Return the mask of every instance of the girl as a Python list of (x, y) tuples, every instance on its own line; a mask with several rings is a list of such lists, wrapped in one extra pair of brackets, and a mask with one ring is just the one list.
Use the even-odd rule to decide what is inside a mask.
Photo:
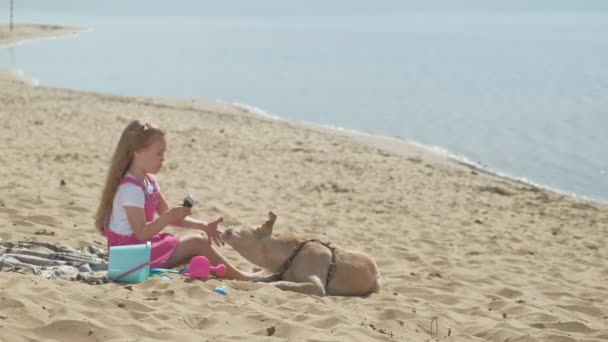
[[(188, 262), (193, 256), (206, 256), (212, 264), (223, 263), (226, 267), (225, 277), (229, 279), (252, 280), (255, 275), (239, 271), (233, 266), (212, 246), (211, 241), (218, 245), (223, 244), (218, 226), (222, 218), (209, 223), (187, 218), (191, 213), (190, 208), (184, 207), (170, 208), (162, 194), (154, 176), (162, 167), (166, 145), (163, 131), (147, 123), (132, 121), (123, 131), (114, 153), (96, 216), (96, 229), (107, 238), (108, 247), (143, 243), (150, 240), (152, 247), (150, 264), (152, 268), (171, 268)], [(210, 240), (199, 235), (182, 238), (161, 231), (168, 225), (204, 231)]]

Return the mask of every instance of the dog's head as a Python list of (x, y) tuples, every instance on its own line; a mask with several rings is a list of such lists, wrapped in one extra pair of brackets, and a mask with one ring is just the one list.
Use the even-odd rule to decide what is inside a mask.
[(272, 239), (273, 226), (277, 217), (274, 213), (269, 212), (269, 217), (267, 221), (259, 227), (255, 229), (246, 227), (238, 227), (228, 228), (222, 235), (223, 240), (241, 255), (252, 263), (265, 268), (273, 268), (273, 258), (270, 251), (277, 246)]

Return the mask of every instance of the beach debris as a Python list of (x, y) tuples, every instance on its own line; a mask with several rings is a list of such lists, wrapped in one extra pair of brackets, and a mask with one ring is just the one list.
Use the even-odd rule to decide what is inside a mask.
[(125, 308), (126, 306), (126, 304), (122, 302), (118, 302), (117, 305), (119, 308)]
[[(439, 332), (438, 317), (434, 317), (431, 319), (430, 328), (430, 333), (431, 337), (435, 337), (438, 336)], [(433, 326), (435, 326), (435, 329), (433, 329)], [(434, 325), (432, 324), (435, 323)]]
[(41, 235), (50, 236), (54, 236), (56, 235), (54, 231), (48, 231), (45, 229), (44, 229), (34, 232), (34, 235)]
[(60, 186), (65, 186), (67, 184), (65, 180), (63, 179), (61, 179), (60, 184)]
[(378, 155), (380, 155), (382, 157), (390, 157), (391, 155), (391, 154), (385, 151), (378, 149), (377, 151)]
[(349, 189), (341, 186), (336, 183), (330, 181), (330, 182), (323, 184), (320, 185), (320, 189), (323, 190), (328, 190), (337, 193), (346, 193), (353, 192)]
[(479, 219), (477, 219), (473, 221), (475, 222), (473, 223), (479, 224), (483, 224), (483, 221)]
[(484, 192), (488, 192), (499, 195), (504, 196), (511, 196), (514, 194), (509, 191), (497, 186), (482, 186), (478, 188), (479, 191)]
[(276, 328), (273, 326), (266, 328), (267, 335), (270, 336), (274, 335), (275, 331), (276, 333)]
[(213, 291), (219, 294), (226, 296), (228, 295), (228, 293), (225, 287), (222, 286), (222, 287), (217, 286), (213, 288)]
[(599, 247), (596, 245), (592, 243), (587, 243), (586, 245), (585, 243), (585, 247), (586, 247), (591, 250), (599, 250)]
[(505, 319), (507, 318), (507, 314), (506, 313), (502, 313), (502, 318)]
[(428, 274), (428, 277), (431, 278), (437, 277), (438, 278), (442, 278), (442, 275), (438, 272), (432, 272)]
[(109, 283), (110, 282), (109, 278), (105, 275), (101, 276), (96, 274), (92, 272), (87, 272), (89, 273), (78, 273), (75, 277), (71, 277), (70, 280), (75, 281), (80, 281), (85, 283), (89, 285), (101, 285), (105, 283)]
[(392, 338), (393, 337), (394, 337), (393, 333), (392, 332), (382, 328), (377, 331), (380, 333), (386, 335)]

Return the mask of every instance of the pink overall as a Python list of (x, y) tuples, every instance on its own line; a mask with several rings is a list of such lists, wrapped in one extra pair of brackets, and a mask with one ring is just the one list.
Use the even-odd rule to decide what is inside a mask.
[[(160, 233), (153, 236), (150, 240), (152, 248), (151, 253), (150, 268), (164, 268), (167, 261), (175, 250), (179, 242), (179, 237), (166, 233)], [(145, 206), (145, 211), (146, 221), (149, 222), (153, 220), (159, 202), (160, 194), (158, 191), (154, 177), (151, 175), (146, 175), (148, 181), (152, 184), (154, 189), (152, 194), (147, 193), (145, 185), (136, 179), (131, 177), (125, 177), (121, 179), (120, 184), (132, 183), (142, 188), (146, 197)], [(108, 249), (113, 246), (140, 244), (146, 243), (146, 241), (139, 240), (133, 235), (124, 236), (113, 232), (106, 226), (105, 233), (108, 243)]]

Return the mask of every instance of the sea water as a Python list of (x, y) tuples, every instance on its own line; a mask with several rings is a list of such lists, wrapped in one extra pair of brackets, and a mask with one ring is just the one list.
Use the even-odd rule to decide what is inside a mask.
[[(264, 109), (266, 113), (290, 120), (308, 122), (414, 141), (510, 177), (600, 201), (608, 201), (608, 137), (608, 1), (465, 1), (438, 3), (425, 1), (310, 1), (299, 3), (280, 1), (129, 1), (110, 0), (101, 2), (24, 0), (15, 2), (16, 22), (83, 26), (89, 29), (75, 37), (40, 41), (0, 48), (0, 66), (18, 70), (27, 78), (42, 85), (126, 95), (216, 99)], [(0, 10), (0, 18), (8, 17), (8, 4)]]

